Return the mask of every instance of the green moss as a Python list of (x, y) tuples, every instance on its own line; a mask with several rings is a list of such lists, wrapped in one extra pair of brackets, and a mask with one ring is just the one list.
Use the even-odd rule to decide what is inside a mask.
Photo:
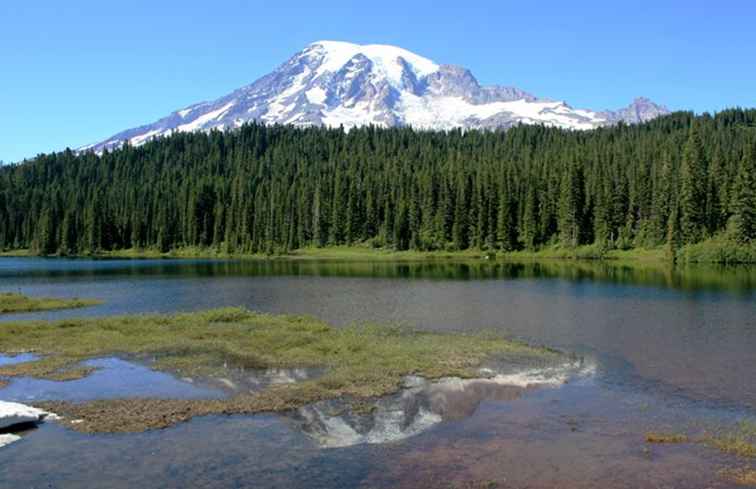
[(96, 300), (83, 299), (35, 298), (16, 293), (0, 293), (0, 314), (53, 310), (85, 307), (102, 303)]
[[(120, 355), (154, 358), (153, 368), (170, 371), (183, 375), (195, 375), (230, 367), (263, 368), (326, 367), (326, 373), (317, 379), (289, 385), (272, 387), (260, 393), (222, 401), (162, 401), (163, 413), (189, 411), (190, 415), (233, 412), (252, 412), (289, 409), (320, 400), (344, 397), (363, 399), (389, 394), (398, 390), (405, 375), (416, 374), (431, 378), (454, 375), (469, 377), (477, 374), (477, 368), (483, 360), (492, 355), (516, 362), (559, 361), (562, 355), (551, 350), (535, 348), (490, 335), (432, 333), (368, 324), (337, 329), (310, 317), (259, 314), (240, 308), (226, 308), (188, 314), (164, 315), (143, 315), (69, 320), (50, 322), (32, 321), (8, 324), (0, 328), (0, 352), (32, 351), (43, 356), (40, 360), (0, 368), (0, 376), (10, 377), (19, 375), (48, 378), (65, 376), (67, 372), (82, 373), (77, 365), (86, 358)], [(178, 415), (145, 421), (148, 411), (136, 408), (140, 419), (120, 420), (118, 425), (108, 426), (107, 418), (95, 422), (93, 415), (99, 411), (86, 404), (57, 403), (53, 411), (91, 420), (76, 429), (102, 431), (129, 431), (159, 426), (163, 421), (183, 417)], [(129, 410), (121, 407), (138, 400), (100, 401), (100, 407), (113, 403), (112, 407), (128, 417)]]

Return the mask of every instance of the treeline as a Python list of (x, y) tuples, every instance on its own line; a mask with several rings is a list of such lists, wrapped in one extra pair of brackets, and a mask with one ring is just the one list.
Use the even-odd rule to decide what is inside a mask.
[(273, 253), (309, 246), (325, 246), (367, 242), (377, 247), (425, 250), (476, 248), (486, 250), (534, 249), (554, 243), (570, 247), (593, 243), (605, 249), (656, 246), (665, 243), (677, 246), (724, 234), (743, 243), (756, 239), (756, 110), (729, 110), (712, 116), (677, 113), (640, 125), (615, 127), (579, 132), (536, 126), (520, 126), (505, 132), (432, 132), (368, 127), (349, 131), (249, 124), (230, 132), (177, 134), (136, 147), (127, 146), (98, 156), (92, 153), (78, 154), (69, 150), (0, 168), (0, 249), (29, 248), (40, 254), (77, 254), (131, 248), (213, 247), (231, 253)]

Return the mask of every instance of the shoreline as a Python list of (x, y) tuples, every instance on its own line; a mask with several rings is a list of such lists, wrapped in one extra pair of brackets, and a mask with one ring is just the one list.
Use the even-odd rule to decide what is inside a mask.
[[(387, 248), (374, 248), (358, 244), (350, 246), (307, 247), (285, 252), (269, 254), (259, 253), (231, 253), (212, 248), (184, 247), (163, 252), (149, 248), (136, 248), (70, 255), (39, 255), (28, 249), (0, 251), (0, 257), (54, 257), (103, 259), (114, 258), (145, 259), (228, 259), (251, 260), (281, 260), (302, 261), (311, 260), (334, 261), (393, 261), (397, 262), (424, 261), (503, 261), (534, 260), (625, 263), (630, 264), (650, 263), (668, 266), (674, 265), (665, 247), (602, 250), (594, 245), (586, 245), (575, 248), (548, 247), (533, 251), (523, 250), (504, 252), (489, 252), (477, 249), (458, 251), (421, 251), (413, 250), (399, 251)], [(678, 251), (676, 263), (684, 265), (693, 264), (756, 265), (756, 243), (741, 245), (724, 240), (713, 238), (703, 242), (685, 246)]]
[[(422, 261), (461, 261), (470, 260), (495, 262), (500, 261), (536, 260), (592, 262), (620, 262), (653, 263), (664, 265), (672, 265), (663, 248), (620, 250), (610, 250), (599, 256), (585, 251), (593, 248), (581, 248), (573, 249), (551, 248), (534, 251), (499, 252), (491, 254), (481, 250), (449, 251), (398, 251), (387, 249), (376, 249), (359, 246), (340, 246), (320, 248), (304, 248), (277, 254), (228, 253), (206, 248), (180, 248), (164, 252), (151, 249), (133, 249), (117, 250), (93, 253), (67, 255), (63, 254), (45, 255), (36, 254), (27, 249), (0, 251), (0, 257), (19, 258), (33, 257), (38, 258), (108, 259), (220, 259), (258, 260), (325, 261), (394, 261), (399, 262)], [(685, 261), (684, 263), (719, 264), (756, 264), (756, 262)]]

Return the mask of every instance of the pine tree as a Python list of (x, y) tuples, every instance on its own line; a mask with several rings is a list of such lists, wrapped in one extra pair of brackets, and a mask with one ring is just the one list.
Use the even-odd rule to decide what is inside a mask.
[(76, 224), (75, 219), (70, 212), (66, 212), (63, 220), (61, 224), (60, 252), (67, 255), (76, 253), (77, 251), (76, 234), (75, 236)]
[(531, 186), (526, 193), (526, 198), (524, 207), (524, 211), (522, 219), (520, 239), (523, 246), (527, 249), (535, 249), (538, 237), (538, 216), (537, 212), (538, 206), (535, 195), (535, 191)]
[(667, 246), (666, 250), (668, 259), (673, 263), (676, 262), (678, 250), (680, 243), (680, 235), (681, 233), (679, 223), (679, 212), (677, 206), (673, 206), (672, 212), (670, 214), (667, 226)]
[(503, 251), (512, 251), (515, 247), (515, 243), (513, 237), (516, 231), (514, 228), (514, 220), (512, 214), (512, 209), (510, 203), (510, 197), (502, 191), (499, 196), (499, 203), (497, 213), (496, 232), (500, 249)]
[(665, 154), (660, 168), (654, 182), (654, 186), (652, 208), (653, 238), (658, 243), (666, 242), (667, 231), (667, 227), (671, 210), (671, 203), (675, 198), (675, 194), (674, 190), (677, 186), (674, 177), (671, 159), (669, 155)]
[(469, 244), (468, 206), (467, 202), (465, 185), (464, 183), (459, 186), (459, 190), (455, 202), (455, 209), (452, 230), (453, 239), (455, 248), (459, 250), (467, 249)]
[(36, 251), (42, 255), (50, 255), (56, 253), (56, 243), (54, 227), (54, 219), (52, 213), (49, 208), (45, 208), (42, 212), (37, 228), (37, 244)]
[(572, 247), (577, 247), (580, 243), (580, 235), (582, 223), (583, 201), (583, 185), (582, 178), (578, 169), (572, 164), (570, 168), (563, 176), (560, 188), (559, 209), (559, 222), (560, 240), (562, 244)]
[(329, 243), (333, 245), (339, 245), (344, 243), (346, 232), (346, 209), (345, 209), (347, 202), (345, 201), (344, 190), (347, 186), (343, 183), (340, 171), (337, 170), (334, 180), (334, 187), (332, 199), (332, 204), (331, 208), (332, 214), (330, 221), (330, 234)]
[(326, 238), (321, 217), (321, 189), (320, 184), (317, 184), (313, 202), (312, 217), (313, 221), (312, 225), (313, 233), (313, 242), (318, 247), (324, 246), (326, 242)]
[(684, 243), (693, 243), (699, 241), (703, 236), (706, 225), (706, 163), (702, 144), (697, 126), (694, 126), (691, 130), (688, 140), (684, 146), (682, 155), (681, 170), (680, 207), (680, 222), (681, 238)]
[(393, 227), (394, 231), (394, 245), (397, 250), (408, 250), (410, 243), (410, 238), (409, 215), (406, 204), (404, 200), (400, 200), (395, 217), (395, 222)]
[(610, 233), (609, 212), (609, 204), (608, 192), (605, 186), (604, 182), (598, 182), (594, 203), (593, 224), (593, 230), (595, 243), (602, 249), (607, 249), (609, 246)]
[(744, 243), (756, 240), (756, 144), (752, 144), (742, 157), (732, 190), (732, 201), (730, 207), (733, 213), (730, 219), (730, 225), (736, 241)]

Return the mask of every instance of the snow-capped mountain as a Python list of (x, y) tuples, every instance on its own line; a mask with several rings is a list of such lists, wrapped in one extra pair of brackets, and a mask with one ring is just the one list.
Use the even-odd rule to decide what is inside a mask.
[(132, 145), (140, 145), (152, 138), (175, 132), (234, 128), (253, 120), (269, 123), (291, 124), (301, 126), (316, 125), (353, 127), (370, 124), (381, 126), (410, 126), (422, 129), (481, 128), (508, 128), (519, 123), (548, 125), (582, 130), (620, 122), (637, 123), (668, 113), (667, 109), (644, 98), (638, 98), (626, 109), (599, 112), (572, 108), (564, 102), (537, 97), (515, 87), (499, 86), (481, 86), (469, 70), (458, 66), (442, 65), (398, 47), (383, 45), (360, 45), (344, 42), (320, 41), (309, 45), (271, 73), (246, 86), (214, 101), (198, 103), (177, 111), (154, 123), (121, 132), (106, 140), (80, 149), (98, 151), (115, 148), (128, 139)]

